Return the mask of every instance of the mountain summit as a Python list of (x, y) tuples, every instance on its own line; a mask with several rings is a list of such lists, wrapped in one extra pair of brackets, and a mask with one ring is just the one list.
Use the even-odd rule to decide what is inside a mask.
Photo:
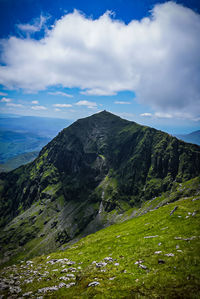
[(95, 231), (113, 222), (117, 216), (132, 207), (140, 205), (143, 201), (151, 199), (172, 188), (175, 181), (180, 182), (198, 176), (200, 172), (200, 147), (180, 141), (166, 133), (123, 119), (106, 111), (102, 111), (89, 117), (78, 120), (62, 131), (47, 145), (41, 151), (36, 160), (9, 173), (0, 173), (0, 212), (2, 232), (0, 236), (1, 247), (5, 250), (21, 250), (25, 245), (26, 250), (30, 250), (32, 255), (50, 251), (75, 238)]

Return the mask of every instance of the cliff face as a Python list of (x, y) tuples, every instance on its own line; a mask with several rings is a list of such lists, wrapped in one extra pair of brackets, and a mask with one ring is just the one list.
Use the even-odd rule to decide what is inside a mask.
[(180, 182), (200, 175), (200, 147), (195, 145), (185, 143), (163, 132), (122, 119), (110, 113), (104, 111), (90, 117), (78, 120), (70, 126), (62, 131), (46, 146), (42, 150), (36, 160), (9, 173), (0, 175), (0, 209), (1, 225), (3, 233), (0, 241), (3, 247), (10, 240), (22, 246), (31, 240), (38, 239), (40, 251), (53, 249), (67, 242), (84, 231), (88, 232), (86, 228), (95, 218), (95, 226), (88, 231), (94, 231), (107, 224), (99, 215), (99, 210), (103, 210), (104, 214), (114, 210), (119, 213), (135, 205), (139, 205), (142, 201), (150, 199), (171, 188), (174, 181)]

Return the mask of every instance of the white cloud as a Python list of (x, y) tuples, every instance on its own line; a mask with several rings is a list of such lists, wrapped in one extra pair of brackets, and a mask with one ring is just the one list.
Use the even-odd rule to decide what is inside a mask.
[[(194, 119), (200, 116), (200, 41), (199, 37), (200, 27), (200, 15), (190, 9), (172, 2), (167, 2), (154, 6), (150, 16), (139, 21), (135, 20), (127, 24), (111, 18), (108, 12), (95, 20), (87, 18), (76, 11), (66, 15), (57, 21), (41, 40), (36, 40), (29, 38), (19, 38), (13, 37), (0, 41), (3, 49), (0, 70), (0, 83), (8, 88), (23, 88), (30, 91), (45, 90), (48, 86), (79, 87), (83, 94), (92, 95), (112, 95), (124, 90), (134, 91), (138, 102), (145, 104), (162, 113), (167, 113), (171, 115), (176, 112), (190, 113)], [(34, 31), (34, 28), (20, 27), (24, 30)]]
[(36, 100), (35, 100), (31, 102), (32, 104), (37, 105), (39, 102)]
[(81, 106), (88, 106), (86, 107), (92, 109), (97, 108), (97, 103), (96, 102), (92, 102), (84, 100), (78, 102), (74, 105)]
[(65, 108), (72, 107), (72, 105), (70, 104), (53, 104), (54, 107)]
[(61, 109), (57, 108), (55, 108), (54, 111), (59, 112), (57, 111), (61, 111)]
[(49, 95), (53, 95), (58, 96), (56, 95), (62, 96), (69, 97), (67, 98), (72, 98), (73, 96), (73, 95), (65, 93), (65, 92), (58, 91), (56, 92), (48, 92)]
[(12, 101), (12, 99), (4, 97), (0, 100), (0, 102), (3, 102), (8, 103)]
[(130, 102), (122, 101), (116, 101), (113, 103), (122, 105), (126, 104), (124, 105), (128, 104), (132, 104)]
[(141, 114), (140, 115), (140, 116), (145, 117), (151, 117), (152, 115), (152, 113), (143, 113)]
[(48, 109), (44, 106), (38, 105), (36, 106), (32, 106), (31, 109), (34, 110), (46, 110)]
[(154, 116), (157, 118), (172, 118), (173, 117), (172, 114), (160, 112), (155, 112)]
[(6, 96), (7, 94), (8, 93), (0, 92), (0, 96)]
[(46, 22), (47, 18), (42, 15), (41, 14), (40, 18), (37, 18), (33, 20), (32, 24), (19, 24), (17, 25), (18, 29), (19, 29), (24, 32), (29, 33), (34, 33), (40, 31), (43, 27)]
[(111, 96), (112, 95), (116, 95), (117, 92), (111, 90), (100, 88), (102, 89), (95, 88), (91, 88), (93, 89), (88, 89), (84, 91), (81, 91), (80, 94), (87, 95), (93, 95), (102, 96), (107, 95)]
[(6, 106), (11, 107), (20, 108), (25, 107), (21, 104), (9, 103), (6, 103)]

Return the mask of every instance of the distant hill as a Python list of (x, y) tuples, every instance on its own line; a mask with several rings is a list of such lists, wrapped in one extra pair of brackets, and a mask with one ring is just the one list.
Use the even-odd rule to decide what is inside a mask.
[(51, 139), (57, 135), (59, 131), (68, 126), (72, 121), (70, 121), (66, 119), (61, 119), (44, 117), (28, 116), (8, 115), (4, 115), (0, 117), (0, 130), (14, 131), (24, 133), (30, 133), (38, 135), (42, 137), (48, 138), (52, 138)]
[(0, 117), (0, 165), (1, 163), (0, 170), (10, 170), (21, 165), (33, 160), (33, 156), (36, 157), (36, 155), (34, 154), (27, 155), (27, 153), (38, 152), (54, 137), (56, 136), (58, 132), (68, 125), (69, 125), (70, 121), (63, 119), (58, 119), (42, 117), (23, 116), (9, 115), (4, 115)]
[(0, 172), (7, 172), (19, 167), (19, 166), (24, 165), (30, 162), (31, 162), (38, 156), (39, 152), (40, 151), (36, 151), (34, 152), (30, 152), (18, 155), (12, 158), (7, 160), (6, 163), (2, 164), (0, 164)]
[(193, 133), (178, 135), (176, 135), (176, 137), (186, 142), (192, 143), (195, 144), (200, 145), (200, 130), (199, 130), (192, 132)]
[(43, 146), (47, 144), (50, 140), (50, 138), (48, 137), (42, 137), (38, 135), (34, 134), (30, 132), (26, 132), (6, 131), (0, 130), (0, 164), (5, 163), (12, 158), (25, 153), (36, 151), (40, 151)]

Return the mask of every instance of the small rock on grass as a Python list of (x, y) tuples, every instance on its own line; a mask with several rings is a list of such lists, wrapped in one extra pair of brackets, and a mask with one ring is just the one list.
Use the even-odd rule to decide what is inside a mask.
[(161, 251), (155, 251), (154, 254), (161, 254), (163, 252)]
[(169, 254), (165, 254), (165, 256), (172, 257), (175, 255), (172, 253), (167, 253)]
[(111, 280), (111, 281), (115, 279), (117, 277), (112, 277), (108, 279)]
[(135, 262), (135, 265), (140, 264), (141, 264), (145, 261), (141, 260), (139, 260)]
[(143, 265), (144, 264), (139, 264), (139, 267), (142, 269), (147, 270), (148, 269), (147, 266)]
[(28, 297), (34, 292), (30, 291), (28, 292), (23, 294), (22, 296), (24, 297)]
[(113, 265), (118, 266), (119, 266), (119, 263), (116, 263)]
[(90, 283), (89, 282), (88, 287), (94, 287), (100, 285), (100, 283), (96, 281)]
[(158, 262), (158, 264), (165, 264), (165, 261), (161, 259), (159, 259)]

